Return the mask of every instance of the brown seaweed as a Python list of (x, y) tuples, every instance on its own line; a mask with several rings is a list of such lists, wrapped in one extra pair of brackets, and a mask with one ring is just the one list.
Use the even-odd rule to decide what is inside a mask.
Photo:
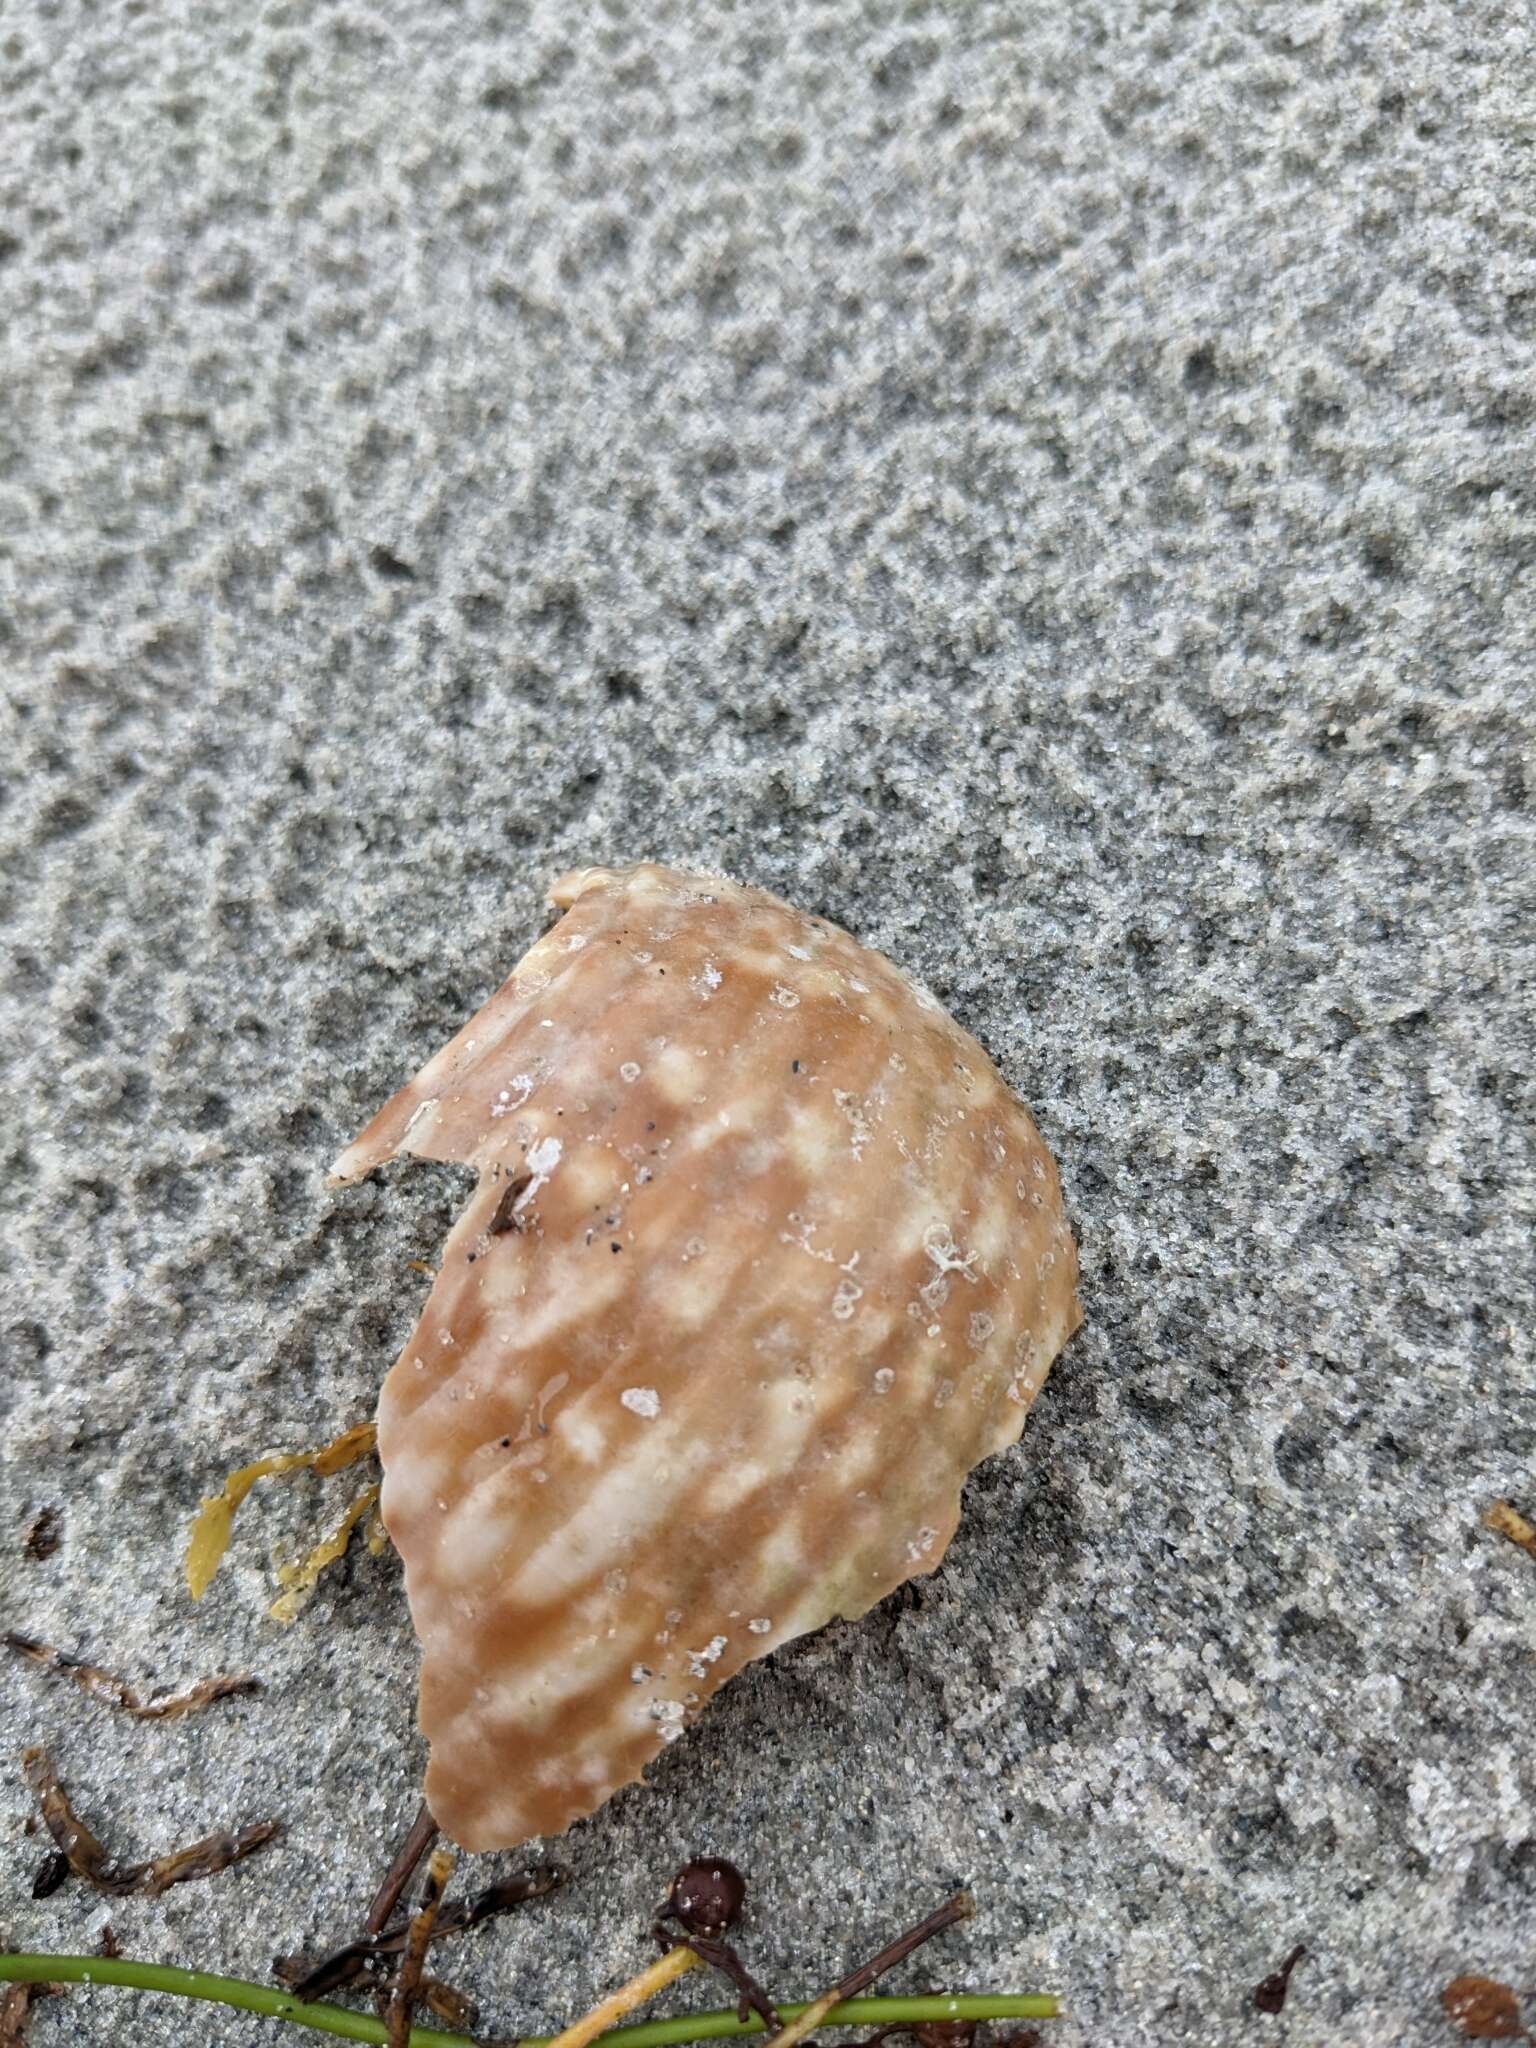
[(44, 1823), (72, 1873), (96, 1891), (107, 1896), (159, 1895), (176, 1885), (215, 1874), (258, 1850), (281, 1832), (281, 1822), (263, 1821), (233, 1832), (219, 1831), (168, 1855), (130, 1864), (114, 1863), (104, 1845), (75, 1812), (44, 1750), (34, 1747), (23, 1752), (23, 1775), (38, 1800)]
[(260, 1689), (260, 1682), (252, 1676), (220, 1677), (201, 1681), (181, 1692), (145, 1701), (122, 1677), (61, 1650), (14, 1631), (4, 1633), (3, 1644), (29, 1660), (68, 1679), (86, 1693), (104, 1699), (123, 1712), (140, 1719), (167, 1719), (197, 1712), (222, 1699), (250, 1695)]

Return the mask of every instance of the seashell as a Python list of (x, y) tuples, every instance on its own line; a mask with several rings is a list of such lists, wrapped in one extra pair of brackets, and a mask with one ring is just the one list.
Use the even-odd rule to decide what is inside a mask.
[(333, 1181), (352, 1183), (400, 1153), (475, 1166), (480, 1184), (451, 1234), (423, 1315), (383, 1388), (378, 1412), (385, 1523), (404, 1560), (408, 1597), (424, 1655), (419, 1718), (431, 1745), (426, 1797), (442, 1828), (468, 1850), (489, 1850), (560, 1832), (639, 1774), (743, 1664), (839, 1616), (857, 1617), (906, 1579), (935, 1569), (957, 1524), (963, 1478), (978, 1460), (1014, 1442), (1052, 1361), (1079, 1322), (1076, 1256), (1053, 1163), (1032, 1120), (978, 1046), (924, 989), (837, 927), (751, 887), (645, 864), (569, 873), (550, 892), (562, 916), (469, 1023), (385, 1106), (335, 1165)]

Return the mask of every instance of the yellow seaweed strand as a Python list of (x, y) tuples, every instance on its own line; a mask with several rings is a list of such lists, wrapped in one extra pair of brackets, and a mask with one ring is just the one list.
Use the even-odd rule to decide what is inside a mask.
[(204, 1498), (190, 1534), (185, 1563), (186, 1581), (192, 1598), (199, 1601), (214, 1576), (231, 1537), (234, 1513), (258, 1481), (268, 1476), (282, 1476), (305, 1467), (324, 1477), (341, 1470), (373, 1451), (378, 1426), (367, 1423), (355, 1426), (317, 1450), (270, 1456), (256, 1461), (229, 1475), (220, 1494)]
[(700, 1963), (699, 1957), (687, 1945), (677, 1945), (550, 2040), (549, 2048), (585, 2048), (619, 2020)]
[(374, 1508), (379, 1498), (380, 1486), (377, 1482), (363, 1491), (349, 1506), (333, 1530), (304, 1557), (278, 1566), (277, 1577), (286, 1590), (268, 1609), (270, 1617), (285, 1624), (291, 1623), (306, 1606), (323, 1571), (345, 1554), (357, 1523)]

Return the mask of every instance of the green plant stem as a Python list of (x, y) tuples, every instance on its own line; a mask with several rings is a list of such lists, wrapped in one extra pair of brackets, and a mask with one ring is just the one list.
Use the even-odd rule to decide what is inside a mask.
[[(377, 2019), (333, 2005), (300, 2001), (278, 1988), (171, 1966), (97, 1957), (0, 1954), (0, 1981), (102, 1984), (171, 1994), (215, 2002), (359, 2042), (385, 2044), (387, 2030)], [(1049, 1995), (977, 1995), (856, 1998), (833, 2008), (823, 2025), (885, 2026), (943, 2020), (1037, 2019), (1057, 2017), (1060, 2003)], [(743, 2023), (733, 2011), (715, 2011), (637, 2023), (612, 2030), (601, 2038), (607, 2048), (681, 2048), (681, 2044), (761, 2033), (764, 2022), (754, 2014)], [(420, 2027), (411, 2030), (408, 2048), (468, 2048), (471, 2036)], [(804, 2003), (776, 2007), (783, 2023), (806, 2011)], [(525, 2036), (517, 2048), (545, 2048), (553, 2036)]]

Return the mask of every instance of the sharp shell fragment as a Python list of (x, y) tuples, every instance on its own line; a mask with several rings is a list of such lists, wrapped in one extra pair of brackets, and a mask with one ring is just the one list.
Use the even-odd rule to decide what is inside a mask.
[(935, 1569), (955, 1529), (965, 1474), (1014, 1440), (1052, 1361), (1079, 1322), (1076, 1257), (1054, 1165), (1033, 1122), (981, 1050), (925, 990), (839, 928), (751, 887), (647, 865), (567, 874), (550, 893), (562, 916), (471, 1021), (387, 1104), (335, 1165), (333, 1180), (352, 1183), (400, 1153), (477, 1167), (480, 1185), (450, 1236), (425, 1312), (383, 1388), (379, 1411), (384, 1520), (405, 1562), (408, 1597), (424, 1653), (420, 1720), (432, 1746), (426, 1798), (445, 1832), (473, 1851), (559, 1833), (640, 1773), (744, 1663), (838, 1616), (856, 1617), (910, 1576)]

